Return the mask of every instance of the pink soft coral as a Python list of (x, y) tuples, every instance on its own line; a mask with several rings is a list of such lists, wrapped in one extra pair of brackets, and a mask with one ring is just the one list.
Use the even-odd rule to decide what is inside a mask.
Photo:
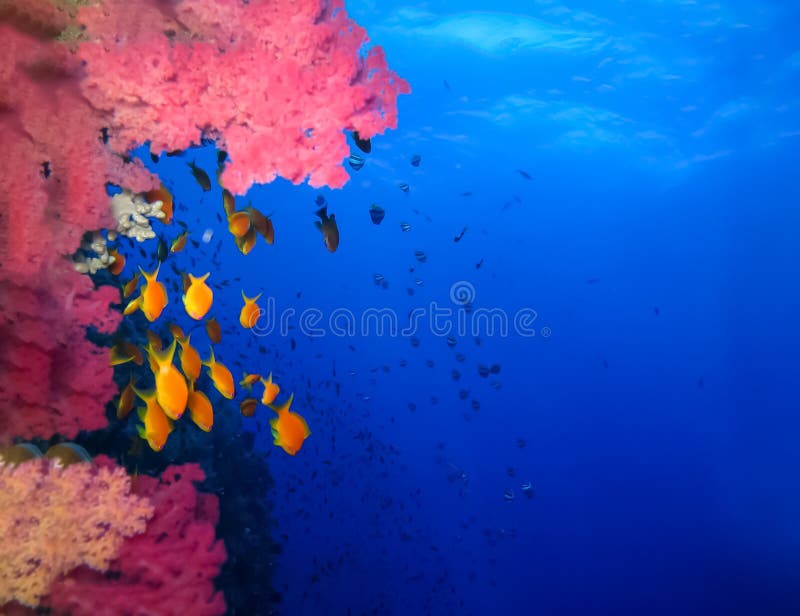
[(388, 68), (382, 49), (374, 46), (363, 60), (358, 53), (367, 41), (366, 32), (348, 17), (341, 0), (254, 0), (245, 5), (239, 0), (188, 0), (174, 4), (154, 2), (104, 2), (81, 9), (78, 16), (91, 41), (79, 45), (79, 57), (87, 63), (88, 76), (81, 89), (95, 107), (112, 113), (112, 143), (119, 152), (150, 139), (154, 151), (184, 149), (197, 142), (201, 130), (219, 138), (220, 146), (227, 150), (232, 161), (222, 176), (222, 184), (235, 193), (244, 193), (253, 182), (269, 182), (279, 175), (298, 184), (308, 176), (310, 185), (340, 187), (349, 179), (341, 163), (349, 152), (342, 129), (357, 130), (364, 138), (397, 126), (396, 97), (410, 91), (408, 84)]
[(195, 464), (168, 467), (160, 479), (140, 475), (134, 483), (134, 492), (149, 499), (156, 509), (145, 533), (126, 541), (119, 552), (118, 560), (111, 565), (112, 577), (82, 568), (53, 584), (47, 604), (57, 614), (103, 616), (125, 616), (157, 614), (182, 616), (188, 612), (195, 616), (212, 616), (225, 613), (225, 602), (221, 593), (214, 590), (213, 580), (226, 556), (224, 545), (215, 539), (215, 525), (219, 516), (217, 496), (197, 492), (192, 483), (204, 479), (203, 471)]
[(124, 469), (115, 466), (97, 467), (89, 463), (75, 464), (63, 469), (48, 460), (37, 459), (15, 466), (0, 464), (0, 543), (3, 547), (3, 556), (0, 560), (0, 606), (14, 600), (29, 606), (36, 606), (56, 578), (82, 564), (102, 572), (118, 554), (125, 538), (143, 532), (154, 510), (146, 498), (131, 495), (131, 482)]

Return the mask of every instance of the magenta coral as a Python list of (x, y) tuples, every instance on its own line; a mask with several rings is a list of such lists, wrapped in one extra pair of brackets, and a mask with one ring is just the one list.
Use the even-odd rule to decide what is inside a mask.
[(173, 615), (211, 616), (225, 613), (225, 602), (222, 593), (215, 591), (213, 581), (226, 557), (224, 545), (215, 539), (215, 525), (219, 516), (217, 496), (197, 492), (192, 483), (204, 479), (203, 471), (195, 464), (169, 467), (159, 478), (140, 476), (134, 481), (134, 493), (148, 498), (156, 509), (145, 533), (126, 541), (119, 552), (118, 560), (111, 564), (111, 575), (104, 575), (85, 568), (79, 569), (52, 585), (47, 603), (56, 614), (125, 616), (158, 614)]
[(130, 479), (124, 469), (112, 465), (97, 467), (89, 463), (76, 464), (63, 468), (48, 460), (37, 459), (15, 466), (0, 463), (0, 543), (3, 547), (3, 556), (0, 560), (0, 607), (7, 602), (16, 601), (24, 605), (36, 606), (57, 577), (81, 565), (104, 571), (118, 554), (125, 538), (143, 532), (154, 511), (146, 498), (132, 495)]
[(198, 142), (200, 130), (217, 137), (232, 160), (220, 180), (233, 193), (243, 193), (255, 182), (270, 182), (278, 175), (297, 183), (309, 176), (311, 186), (341, 187), (349, 178), (341, 163), (349, 153), (343, 129), (355, 130), (367, 138), (397, 125), (396, 97), (410, 91), (408, 84), (388, 68), (381, 48), (374, 46), (363, 60), (358, 53), (367, 41), (366, 32), (348, 17), (341, 0), (254, 0), (246, 4), (238, 0), (187, 0), (176, 4), (152, 2), (104, 2), (81, 9), (77, 19), (86, 27), (90, 41), (80, 45), (78, 54), (87, 64), (88, 76), (82, 83), (82, 91), (95, 107), (112, 113), (112, 143), (119, 152), (151, 139), (154, 151), (184, 149)]

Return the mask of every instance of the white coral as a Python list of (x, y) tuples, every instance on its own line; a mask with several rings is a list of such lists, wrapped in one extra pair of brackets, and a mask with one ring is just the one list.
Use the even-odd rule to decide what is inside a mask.
[(161, 219), (166, 216), (161, 210), (163, 203), (161, 200), (149, 203), (141, 196), (125, 190), (113, 196), (111, 204), (112, 214), (117, 222), (117, 232), (122, 235), (133, 238), (137, 241), (141, 242), (156, 236), (150, 225), (149, 217)]

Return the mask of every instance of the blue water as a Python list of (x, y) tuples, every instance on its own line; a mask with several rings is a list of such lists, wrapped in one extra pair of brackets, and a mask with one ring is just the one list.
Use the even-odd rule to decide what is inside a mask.
[[(185, 166), (193, 158), (213, 176), (216, 154), (212, 146), (150, 165), (176, 194), (176, 221), (185, 222), (195, 239), (211, 228), (213, 239), (169, 258), (165, 265), (231, 283), (217, 288), (213, 311), (227, 332), (215, 353), (235, 371), (272, 372), (313, 432), (294, 458), (272, 445), (265, 409), (243, 423), (272, 474), (270, 525), (283, 553), (266, 555), (281, 603), (251, 605), (253, 614), (800, 614), (799, 326), (800, 194), (796, 181), (800, 147), (800, 7), (790, 2), (505, 2), (501, 14), (485, 3), (347, 1), (348, 11), (386, 51), (390, 65), (412, 85), (413, 94), (401, 98), (399, 130), (374, 138), (365, 165), (341, 191), (317, 190), (279, 180), (238, 199), (272, 215), (277, 241), (241, 256), (220, 221), (220, 187), (204, 194)], [(430, 310), (450, 309), (451, 333), (434, 332), (425, 318), (414, 333), (336, 332), (330, 316), (360, 319), (369, 309), (387, 309), (402, 328), (411, 309)], [(313, 225), (317, 196), (324, 196), (341, 232), (340, 248), (330, 255)], [(261, 291), (264, 331), (246, 332), (237, 325), (242, 289), (249, 297)], [(509, 331), (456, 331), (484, 308), (508, 319)], [(474, 296), (471, 314), (450, 299), (454, 284)], [(189, 326), (179, 301), (173, 301), (164, 317)], [(371, 224), (368, 207), (375, 202), (387, 211), (381, 225)], [(208, 341), (200, 327), (191, 340), (205, 355)], [(523, 335), (512, 323), (521, 310), (530, 317)], [(282, 315), (289, 327), (266, 330), (268, 320)], [(174, 225), (155, 229), (168, 240), (181, 230)], [(479, 367), (497, 364), (499, 373), (480, 376)], [(153, 242), (141, 264), (155, 266)], [(238, 429), (222, 436), (227, 443), (243, 437)], [(317, 331), (308, 330), (308, 315), (318, 315)]]

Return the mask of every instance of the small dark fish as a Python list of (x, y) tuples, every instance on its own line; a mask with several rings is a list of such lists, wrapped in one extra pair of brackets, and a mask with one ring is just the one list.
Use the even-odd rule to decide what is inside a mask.
[(499, 364), (492, 364), (490, 367), (490, 373), (494, 375), (499, 374), (501, 370), (501, 365)]
[(461, 389), (459, 392), (459, 399), (462, 400), (466, 400), (469, 396), (469, 391), (465, 389)]
[(339, 245), (339, 232), (334, 213), (328, 216), (327, 211), (327, 205), (324, 205), (315, 213), (320, 219), (320, 221), (315, 221), (315, 226), (322, 234), (325, 246), (328, 251), (332, 253), (336, 251)]
[(476, 270), (481, 268), (484, 262), (484, 260), (482, 257), (476, 264), (475, 266)]
[(352, 136), (356, 145), (362, 152), (367, 153), (371, 153), (371, 143), (370, 139), (362, 139), (359, 135), (357, 131), (353, 131)]
[(401, 222), (400, 225), (401, 231), (405, 232), (409, 232), (412, 228), (411, 224), (405, 222)]
[(159, 261), (163, 263), (166, 260), (169, 253), (169, 249), (166, 243), (162, 237), (159, 237), (158, 241), (157, 250), (157, 257)]
[(451, 92), (451, 87), (447, 80), (445, 79), (443, 82), (444, 88), (449, 92)]
[(417, 408), (415, 404), (409, 401), (408, 406), (409, 411), (413, 412), (416, 411), (416, 407)]
[(435, 363), (433, 360), (429, 359), (425, 361), (427, 368), (431, 368), (435, 367)]
[(454, 381), (458, 381), (461, 377), (461, 373), (457, 369), (453, 369), (451, 373), (451, 376)]
[(348, 160), (349, 165), (356, 171), (361, 170), (366, 162), (364, 158), (357, 154), (351, 154)]
[(45, 161), (41, 163), (42, 169), (41, 173), (45, 179), (49, 178), (51, 174), (51, 170), (49, 161)]
[(459, 353), (457, 354), (456, 354), (455, 358), (459, 363), (463, 363), (465, 361), (466, 357), (464, 354), (460, 353)]
[(469, 191), (467, 191), (459, 194), (459, 196), (464, 197), (469, 197), (473, 195), (473, 192)]
[(376, 204), (372, 204), (369, 211), (371, 220), (373, 224), (378, 225), (382, 222), (385, 216), (385, 210)]
[(590, 285), (597, 284), (599, 281), (600, 283), (600, 278), (590, 278), (585, 281), (585, 282)]
[(373, 278), (376, 285), (380, 285), (385, 279), (385, 278), (382, 274), (376, 273)]
[(418, 337), (415, 336), (410, 339), (411, 346), (416, 348), (420, 346), (420, 341)]
[(462, 239), (467, 230), (466, 226), (454, 237), (453, 241), (457, 243), (458, 242)]
[(219, 150), (217, 153), (217, 164), (220, 166), (224, 165), (224, 163), (226, 163), (228, 159), (228, 154), (227, 152), (223, 150)]
[(419, 251), (415, 251), (414, 255), (417, 261), (423, 263), (427, 262), (427, 255), (422, 251), (417, 250)]
[(194, 161), (187, 163), (189, 165), (191, 172), (195, 179), (201, 187), (203, 191), (211, 191), (211, 182), (209, 177), (207, 173), (201, 168), (196, 165)]
[(107, 144), (109, 140), (109, 130), (107, 127), (103, 127), (100, 129), (101, 135), (100, 139), (103, 144)]
[(407, 367), (408, 363), (407, 360), (403, 359), (400, 359), (398, 363), (398, 365), (402, 368)]
[(602, 362), (603, 367), (606, 369), (609, 367), (609, 364), (607, 360), (605, 359), (603, 359)]
[(416, 295), (415, 294), (415, 290), (413, 288), (409, 287), (406, 289), (407, 295), (412, 296)]
[(697, 381), (697, 384), (698, 388), (704, 388), (704, 380), (701, 376)]
[(509, 466), (506, 470), (506, 473), (508, 477), (512, 478), (516, 476), (516, 470), (513, 466)]
[(653, 312), (655, 316), (659, 316), (660, 314), (660, 309), (657, 305), (653, 308)]
[(315, 200), (315, 204), (320, 207), (326, 204), (326, 200), (324, 196), (320, 194), (316, 196)]
[(402, 192), (407, 193), (409, 193), (410, 187), (408, 183), (402, 182), (398, 185), (398, 186)]
[(480, 411), (480, 404), (477, 399), (472, 399), (471, 402), (471, 406), (473, 410), (477, 412), (479, 409)]
[(524, 178), (528, 180), (532, 180), (532, 176), (527, 172), (521, 169), (517, 169), (516, 171)]
[(517, 447), (521, 449), (524, 449), (526, 445), (526, 441), (523, 437), (518, 437), (516, 440)]
[(457, 342), (456, 338), (452, 336), (448, 336), (447, 341), (447, 343), (448, 347), (452, 348), (456, 346)]
[(481, 363), (478, 367), (478, 371), (479, 375), (483, 378), (487, 378), (488, 377), (490, 373), (490, 369), (486, 366), (482, 364)]
[(410, 164), (415, 167), (419, 167), (419, 166), (421, 162), (421, 156), (418, 154), (414, 154), (416, 155), (413, 155), (410, 161)]
[(179, 150), (173, 150), (166, 153), (167, 158), (168, 157), (173, 157), (182, 155), (183, 151), (178, 149)]
[(296, 346), (296, 340), (293, 338), (291, 338), (290, 342), (291, 350), (295, 350)]
[(150, 155), (151, 161), (154, 163), (158, 163), (160, 159), (158, 155), (151, 152)]

